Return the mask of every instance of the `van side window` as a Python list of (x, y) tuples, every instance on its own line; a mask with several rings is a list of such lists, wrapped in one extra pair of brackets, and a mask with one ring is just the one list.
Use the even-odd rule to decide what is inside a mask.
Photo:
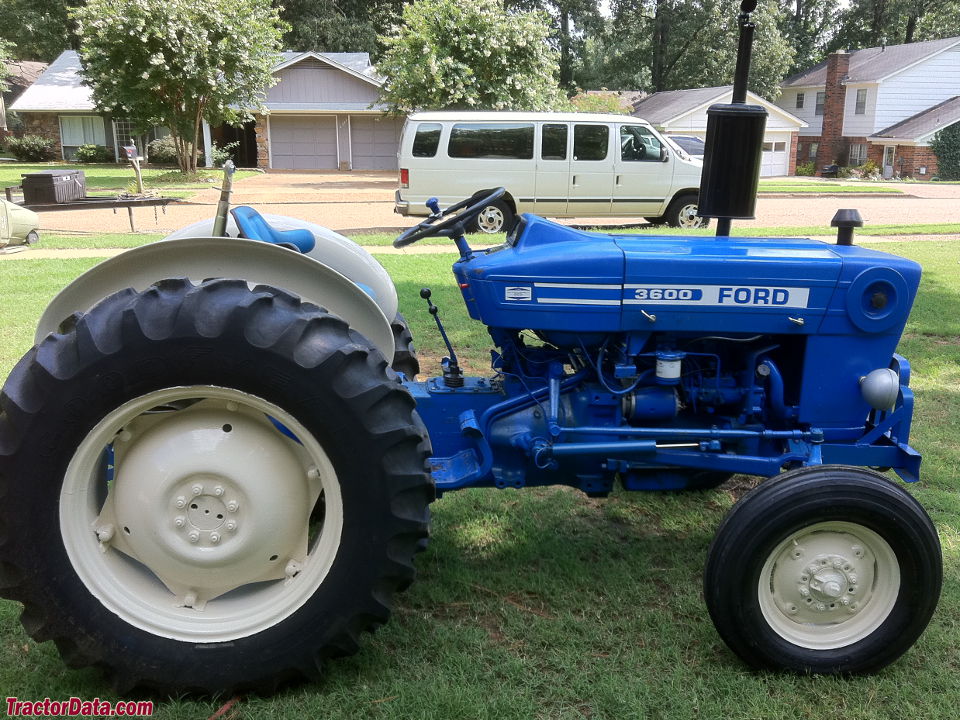
[(532, 159), (534, 143), (534, 124), (500, 123), (458, 123), (452, 127), (448, 147), (448, 155), (452, 158)]
[(565, 124), (544, 124), (542, 128), (541, 159), (546, 160), (565, 160), (567, 156), (567, 148), (568, 126)]
[(574, 125), (574, 140), (573, 159), (584, 161), (598, 161), (603, 160), (607, 157), (608, 149), (609, 127), (605, 125), (578, 125)]
[(647, 127), (635, 125), (621, 125), (620, 130), (620, 137), (621, 159), (625, 161), (637, 161), (660, 162), (662, 143)]
[(434, 157), (438, 149), (442, 126), (438, 123), (420, 123), (417, 128), (413, 143), (412, 153), (413, 157)]

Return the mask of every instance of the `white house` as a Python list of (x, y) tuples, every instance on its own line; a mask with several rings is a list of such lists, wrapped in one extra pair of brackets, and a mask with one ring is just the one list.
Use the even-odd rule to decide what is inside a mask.
[(833, 163), (859, 165), (871, 158), (882, 167), (885, 175), (928, 176), (936, 174), (936, 158), (929, 148), (929, 142), (939, 130), (960, 120), (960, 47), (960, 36), (947, 39), (834, 53), (821, 63), (782, 82), (783, 93), (776, 104), (803, 120), (806, 125), (799, 133), (798, 162), (814, 160), (818, 167)]
[[(707, 122), (707, 110), (712, 104), (732, 102), (733, 85), (728, 86), (659, 92), (636, 102), (633, 107), (633, 116), (643, 118), (667, 134), (692, 135), (705, 138)], [(749, 91), (746, 102), (760, 106), (767, 110), (768, 116), (764, 138), (761, 176), (789, 175), (794, 173), (798, 133), (806, 124), (793, 114)]]

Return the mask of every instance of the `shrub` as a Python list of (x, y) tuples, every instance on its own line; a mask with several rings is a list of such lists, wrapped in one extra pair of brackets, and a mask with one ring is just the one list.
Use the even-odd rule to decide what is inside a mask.
[(214, 143), (212, 145), (211, 156), (214, 167), (221, 167), (229, 160), (233, 157), (233, 151), (239, 147), (239, 141), (236, 141), (221, 147)]
[(872, 160), (867, 160), (860, 166), (860, 170), (862, 177), (872, 177), (880, 174), (880, 169), (878, 164)]
[(87, 144), (78, 147), (75, 153), (74, 160), (79, 163), (107, 163), (114, 162), (115, 158), (112, 150), (104, 146), (92, 144)]
[(19, 162), (38, 162), (52, 160), (55, 155), (55, 145), (53, 141), (36, 135), (26, 135), (20, 138), (10, 138), (7, 143), (7, 149)]
[(938, 158), (938, 177), (942, 180), (960, 180), (960, 121), (938, 132), (930, 144), (931, 148)]
[(167, 136), (151, 141), (148, 146), (148, 158), (150, 163), (157, 164), (178, 164), (178, 157), (172, 135)]
[(811, 176), (815, 175), (815, 161), (811, 161), (804, 163), (799, 163), (796, 167), (795, 175), (799, 176)]

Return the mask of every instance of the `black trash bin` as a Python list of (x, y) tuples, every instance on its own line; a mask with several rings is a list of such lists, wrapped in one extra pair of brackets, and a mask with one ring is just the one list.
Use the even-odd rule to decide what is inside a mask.
[(85, 176), (83, 170), (72, 170), (58, 169), (26, 174), (22, 175), (21, 183), (25, 205), (38, 204), (57, 204), (70, 202), (84, 198), (86, 194)]
[(839, 171), (839, 166), (835, 164), (831, 164), (823, 167), (821, 172), (821, 176), (826, 177), (837, 178)]

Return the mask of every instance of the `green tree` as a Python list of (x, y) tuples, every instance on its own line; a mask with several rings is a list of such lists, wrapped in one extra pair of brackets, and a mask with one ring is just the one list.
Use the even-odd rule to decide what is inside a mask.
[(788, 0), (783, 6), (782, 18), (780, 22), (780, 31), (794, 49), (794, 58), (790, 73), (806, 69), (820, 62), (826, 54), (828, 45), (833, 35), (840, 12), (840, 3), (836, 0)]
[(378, 72), (387, 79), (382, 92), (383, 99), (393, 111), (402, 113), (418, 109), (547, 110), (566, 104), (557, 84), (558, 52), (550, 45), (550, 25), (543, 12), (506, 10), (495, 0), (480, 0), (462, 4), (456, 0), (417, 0), (403, 9), (403, 25), (384, 39), (386, 50), (378, 65)]
[(960, 180), (960, 123), (956, 123), (937, 133), (929, 146), (938, 157), (938, 173), (940, 178), (944, 180)]
[(196, 172), (196, 152), (202, 119), (212, 124), (240, 124), (251, 116), (246, 108), (261, 108), (265, 90), (276, 81), (270, 72), (278, 60), (283, 26), (268, 0), (205, 0), (202, 4), (189, 0), (92, 0), (73, 14), (78, 22), (85, 81), (90, 87), (98, 108), (129, 119), (143, 129), (155, 125), (168, 126), (174, 139), (182, 172)]
[(838, 29), (830, 44), (830, 50), (843, 49), (854, 49), (907, 43), (952, 37), (960, 33), (960, 0), (854, 0), (838, 16)]
[[(738, 30), (735, 9), (730, 3), (717, 0), (688, 1), (680, 0), (617, 0), (614, 6), (614, 30), (622, 47), (634, 44), (638, 50), (623, 56), (626, 61), (641, 64), (650, 70), (650, 90), (659, 91), (729, 84), (733, 77), (736, 60)], [(771, 100), (779, 95), (779, 84), (791, 66), (795, 52), (780, 30), (782, 12), (777, 0), (761, 0), (752, 18), (756, 25), (749, 89)]]
[(65, 50), (78, 47), (75, 32), (75, 25), (69, 17), (70, 10), (80, 5), (83, 0), (0, 0), (0, 35), (15, 45), (12, 55), (14, 59), (50, 62)]
[(404, 0), (276, 0), (281, 16), (289, 27), (284, 37), (284, 46), (296, 50), (314, 50), (322, 52), (367, 52), (377, 59), (383, 48), (378, 41), (378, 36), (386, 34), (391, 26), (399, 22)]
[(554, 41), (560, 52), (559, 65), (559, 83), (567, 91), (573, 90), (574, 68), (583, 51), (586, 37), (602, 28), (602, 18), (599, 11), (597, 0), (505, 0), (505, 7), (523, 10), (541, 10), (547, 13), (552, 19)]

